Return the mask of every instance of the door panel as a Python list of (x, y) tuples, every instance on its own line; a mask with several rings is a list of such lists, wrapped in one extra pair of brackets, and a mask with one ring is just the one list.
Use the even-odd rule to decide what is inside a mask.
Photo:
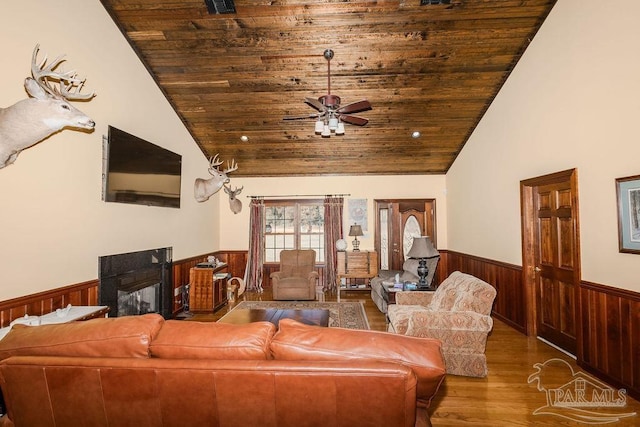
[(538, 315), (537, 320), (537, 335), (574, 354), (576, 350), (576, 317), (575, 298), (577, 279), (575, 267), (576, 259), (576, 219), (571, 194), (571, 181), (562, 182), (538, 186), (534, 190), (537, 214), (537, 245), (538, 261), (536, 278)]

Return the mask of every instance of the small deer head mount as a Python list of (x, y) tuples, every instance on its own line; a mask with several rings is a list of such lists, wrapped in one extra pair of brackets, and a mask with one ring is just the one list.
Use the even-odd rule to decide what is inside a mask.
[(223, 185), (225, 193), (229, 195), (229, 202), (231, 211), (235, 214), (238, 214), (242, 209), (242, 204), (241, 200), (237, 199), (237, 195), (241, 194), (243, 187), (237, 188), (237, 186), (235, 190), (231, 190), (230, 186)]
[[(31, 76), (26, 79), (24, 85), (27, 92), (32, 98), (24, 99), (7, 108), (0, 108), (0, 169), (14, 162), (21, 151), (37, 143), (52, 134), (66, 128), (70, 128), (91, 131), (95, 128), (95, 122), (68, 102), (72, 100), (89, 100), (95, 97), (95, 93), (79, 94), (86, 80), (78, 78), (76, 73), (72, 71), (68, 72), (55, 71), (64, 60), (61, 55), (47, 65), (47, 57), (38, 65), (37, 57), (40, 45), (36, 45), (32, 55)], [(56, 83), (59, 87), (51, 86)]]
[(224, 163), (222, 160), (218, 160), (218, 153), (212, 158), (210, 160), (210, 166), (208, 170), (212, 177), (207, 179), (196, 178), (194, 185), (194, 194), (196, 201), (203, 202), (209, 199), (214, 194), (220, 190), (222, 186), (230, 181), (227, 174), (236, 170), (238, 167), (233, 159), (231, 163), (227, 162), (227, 168), (221, 171), (218, 167)]

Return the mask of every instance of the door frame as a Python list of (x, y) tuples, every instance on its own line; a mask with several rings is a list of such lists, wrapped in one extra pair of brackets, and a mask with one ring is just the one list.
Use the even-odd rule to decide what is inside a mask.
[(567, 170), (524, 180), (520, 182), (522, 251), (522, 281), (525, 292), (525, 305), (527, 313), (526, 322), (526, 332), (528, 336), (537, 336), (537, 322), (538, 310), (536, 296), (537, 291), (535, 273), (537, 262), (536, 256), (538, 244), (536, 229), (537, 216), (535, 210), (535, 203), (534, 196), (536, 187), (544, 185), (570, 181), (572, 203), (574, 208), (574, 235), (573, 262), (576, 272), (574, 276), (574, 317), (576, 324), (576, 343), (577, 353), (580, 353), (582, 330), (580, 318), (580, 303), (579, 292), (581, 280), (581, 269), (579, 213), (577, 168)]

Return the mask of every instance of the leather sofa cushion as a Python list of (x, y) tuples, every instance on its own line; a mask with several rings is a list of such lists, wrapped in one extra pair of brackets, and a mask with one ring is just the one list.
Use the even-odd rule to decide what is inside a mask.
[(130, 316), (110, 318), (103, 318), (59, 324), (35, 326), (14, 325), (7, 335), (0, 341), (0, 360), (16, 355), (35, 356), (68, 356), (101, 357), (149, 357), (149, 344), (158, 333), (164, 322), (163, 316), (157, 314), (147, 314), (139, 316)]
[(292, 319), (280, 319), (279, 329), (271, 341), (271, 351), (274, 359), (285, 360), (297, 360), (330, 361), (362, 359), (396, 362), (411, 368), (416, 375), (418, 380), (417, 395), (419, 401), (427, 406), (438, 389), (445, 376), (445, 366), (442, 354), (440, 340), (412, 337), (377, 331), (357, 330), (338, 328), (327, 328), (303, 324)]
[(276, 330), (276, 326), (269, 322), (256, 322), (245, 324), (234, 324), (173, 320), (167, 320), (164, 324), (157, 337), (150, 345), (151, 357), (177, 359), (258, 360), (271, 359), (269, 344)]

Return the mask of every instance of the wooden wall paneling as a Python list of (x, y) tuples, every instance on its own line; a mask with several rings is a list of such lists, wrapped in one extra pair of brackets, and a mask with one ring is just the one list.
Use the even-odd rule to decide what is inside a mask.
[(246, 267), (248, 255), (248, 251), (222, 251), (220, 252), (216, 252), (215, 256), (222, 261), (228, 264), (228, 270), (232, 277), (244, 278)]
[(0, 302), (0, 327), (4, 327), (9, 326), (10, 322), (17, 318), (27, 315), (35, 315), (39, 316), (53, 311), (59, 308), (64, 308), (67, 304), (78, 305), (98, 305), (98, 279), (46, 291)]
[(616, 386), (624, 388), (635, 398), (640, 397), (640, 294), (625, 290), (583, 281), (580, 288), (580, 295), (581, 305), (580, 320), (583, 325), (583, 333), (581, 346), (578, 350), (578, 364), (586, 370)]
[(451, 251), (441, 251), (441, 261), (438, 269), (443, 280), (454, 271), (460, 271), (482, 279), (496, 288), (497, 293), (493, 309), (493, 315), (519, 331), (526, 334), (526, 301), (522, 278), (522, 267)]

